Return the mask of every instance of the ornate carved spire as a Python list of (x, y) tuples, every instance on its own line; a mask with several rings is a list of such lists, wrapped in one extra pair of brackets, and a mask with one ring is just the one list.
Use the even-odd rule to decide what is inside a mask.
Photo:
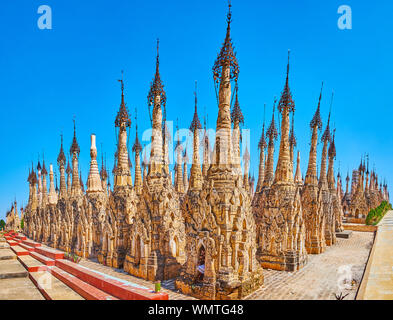
[(59, 154), (57, 158), (57, 162), (59, 167), (61, 166), (65, 166), (66, 162), (66, 159), (63, 147), (63, 136), (61, 133), (61, 146)]
[(199, 145), (200, 147), (199, 136), (201, 126), (197, 112), (197, 83), (195, 80), (195, 93), (194, 91), (195, 99), (195, 109), (193, 119), (190, 126), (190, 129), (193, 133), (193, 160), (190, 172), (190, 190), (201, 190), (203, 181), (201, 168), (200, 164), (199, 153)]
[[(148, 175), (151, 176), (161, 175), (164, 170), (164, 152), (165, 145), (164, 141), (165, 129), (164, 125), (166, 116), (166, 94), (160, 77), (159, 68), (159, 42), (157, 39), (157, 49), (156, 72), (148, 94), (149, 115), (152, 122), (152, 132), (151, 143), (150, 160), (149, 171)], [(150, 115), (150, 108), (153, 104), (153, 108), (152, 115)]]
[(210, 143), (207, 131), (207, 124), (206, 115), (204, 118), (204, 127), (203, 146), (203, 156), (202, 173), (205, 180), (207, 176), (207, 174), (208, 169), (210, 162)]
[(244, 173), (243, 181), (243, 185), (247, 191), (250, 191), (249, 176), (249, 169), (250, 155), (249, 153), (247, 144), (246, 143), (245, 151), (243, 155)]
[(135, 174), (134, 187), (136, 191), (137, 194), (141, 194), (142, 190), (142, 175), (140, 163), (140, 155), (142, 148), (142, 147), (139, 141), (138, 135), (137, 114), (137, 109), (135, 109), (135, 117), (136, 131), (136, 135), (134, 144), (132, 148), (132, 150), (135, 154)]
[(270, 140), (277, 140), (278, 136), (278, 134), (276, 126), (274, 117), (275, 107), (276, 100), (275, 98), (273, 106), (272, 119), (270, 124), (266, 132), (266, 136), (268, 137), (270, 143)]
[(70, 174), (71, 173), (71, 169), (69, 161), (68, 162), (66, 172), (68, 174)]
[(327, 175), (328, 183), (329, 190), (334, 191), (336, 191), (335, 185), (334, 168), (334, 160), (336, 156), (335, 139), (335, 129), (333, 132), (333, 137), (330, 144), (328, 151), (329, 160), (328, 171)]
[(275, 175), (274, 182), (277, 183), (294, 184), (293, 175), (293, 162), (291, 161), (289, 141), (289, 113), (295, 111), (295, 106), (289, 87), (289, 55), (290, 51), (288, 51), (288, 61), (287, 68), (286, 81), (281, 96), (278, 106), (278, 109), (282, 116), (281, 135), (280, 147), (278, 160)]
[(274, 175), (274, 141), (277, 140), (278, 135), (275, 123), (274, 116), (274, 112), (276, 100), (275, 98), (273, 106), (272, 119), (270, 124), (267, 130), (266, 135), (267, 136), (269, 141), (268, 146), (268, 153), (266, 165), (265, 176), (263, 186), (266, 187), (270, 187), (273, 181)]
[(295, 104), (292, 98), (292, 95), (289, 86), (289, 68), (290, 50), (288, 50), (288, 58), (287, 69), (286, 80), (283, 91), (282, 91), (280, 100), (277, 107), (279, 112), (283, 114), (284, 109), (287, 113), (296, 111), (295, 110)]
[[(214, 170), (208, 172), (216, 172), (217, 167), (228, 170), (233, 171), (234, 169), (232, 165), (233, 158), (232, 149), (233, 147), (231, 133), (231, 112), (230, 108), (231, 104), (231, 80), (235, 80), (237, 82), (239, 70), (238, 63), (233, 48), (232, 42), (230, 36), (231, 12), (231, 6), (229, 3), (229, 10), (227, 18), (227, 31), (224, 43), (213, 66), (213, 76), (216, 87), (216, 94), (217, 92), (217, 86), (219, 86), (218, 95), (218, 108), (219, 108), (217, 120), (215, 144), (215, 151), (214, 149), (215, 158), (212, 164)], [(234, 171), (234, 176), (238, 175)]]
[(293, 174), (294, 162), (294, 148), (295, 148), (297, 144), (295, 135), (294, 130), (294, 112), (292, 112), (292, 123), (290, 132), (289, 137), (290, 158), (291, 171)]
[(130, 160), (128, 151), (127, 146), (127, 132), (126, 128), (131, 126), (131, 122), (128, 111), (126, 108), (124, 101), (124, 83), (122, 78), (121, 80), (117, 80), (121, 83), (121, 103), (119, 111), (116, 117), (115, 123), (115, 127), (119, 127), (117, 148), (115, 156), (114, 181), (114, 189), (125, 187), (132, 187), (132, 182), (130, 168), (132, 165)]
[(323, 86), (323, 81), (322, 84), (319, 98), (318, 105), (317, 109), (311, 122), (310, 121), (310, 125), (311, 129), (316, 128), (317, 128), (320, 130), (322, 130), (322, 122), (320, 114), (320, 104), (322, 96)]
[[(264, 119), (262, 129), (262, 133), (258, 144), (258, 148), (260, 149), (264, 149), (268, 146), (267, 145), (265, 137), (265, 116)], [(264, 105), (264, 109), (265, 111), (266, 104)]]
[(290, 133), (289, 137), (289, 141), (290, 145), (292, 148), (297, 146), (296, 135), (295, 137), (294, 128), (294, 115), (292, 112), (292, 121)]
[(187, 144), (183, 154), (183, 180), (184, 192), (187, 192), (189, 184), (188, 177), (188, 173), (187, 166), (189, 158), (188, 159), (187, 150)]
[(50, 181), (50, 185), (48, 197), (48, 203), (51, 205), (56, 205), (58, 200), (58, 196), (57, 195), (54, 183), (54, 179), (53, 166), (54, 165), (50, 164), (50, 170), (49, 175)]
[(93, 133), (91, 136), (91, 145), (90, 154), (91, 158), (90, 165), (90, 169), (87, 182), (87, 191), (88, 193), (93, 192), (101, 192), (103, 191), (102, 187), (102, 183), (100, 177), (98, 165), (97, 160), (96, 136)]
[(330, 123), (331, 111), (333, 99), (334, 93), (332, 93), (331, 102), (328, 118), (328, 119), (327, 123), (326, 128), (321, 138), (321, 141), (324, 142), (331, 142), (332, 138), (331, 139), (330, 128)]
[[(79, 178), (78, 167), (78, 158), (80, 151), (79, 145), (78, 145), (76, 137), (76, 132), (75, 119), (73, 120), (74, 126), (74, 135), (72, 144), (70, 149), (70, 153), (72, 156), (72, 179), (71, 192), (71, 196), (75, 196), (80, 195), (81, 191), (81, 187)], [(56, 181), (57, 183), (57, 178)]]
[(235, 101), (234, 106), (231, 113), (231, 119), (232, 123), (237, 124), (242, 124), (244, 123), (244, 119), (240, 106), (238, 99), (238, 84), (236, 81), (235, 88)]
[(267, 146), (266, 140), (265, 137), (265, 113), (266, 103), (264, 106), (264, 117), (262, 129), (262, 133), (258, 144), (258, 147), (260, 151), (259, 166), (259, 171), (257, 184), (256, 191), (257, 192), (259, 193), (262, 189), (265, 172), (265, 150)]
[(70, 153), (71, 155), (76, 154), (78, 156), (79, 156), (80, 150), (77, 140), (76, 135), (76, 130), (75, 119), (73, 119), (74, 129), (74, 134), (72, 144), (70, 149)]
[(142, 151), (142, 147), (139, 140), (138, 136), (138, 132), (137, 117), (137, 109), (135, 109), (135, 116), (136, 132), (135, 141), (132, 148), (132, 151), (136, 153), (140, 153)]
[(326, 170), (327, 154), (327, 146), (330, 141), (331, 143), (330, 124), (330, 120), (331, 110), (333, 99), (333, 94), (332, 94), (330, 107), (328, 119), (325, 131), (323, 135), (322, 136), (321, 140), (323, 143), (323, 147), (321, 161), (321, 168), (319, 182), (319, 187), (322, 188), (328, 188), (327, 174)]
[(121, 102), (120, 107), (115, 120), (115, 127), (116, 127), (120, 128), (131, 127), (131, 121), (129, 115), (124, 99), (124, 87), (123, 74), (123, 70), (122, 73), (122, 79), (117, 80), (121, 83)]
[(166, 93), (164, 89), (164, 86), (162, 82), (160, 77), (159, 66), (159, 39), (157, 39), (157, 48), (156, 65), (156, 69), (154, 78), (151, 84), (150, 90), (148, 94), (148, 104), (149, 106), (153, 105), (157, 96), (161, 97), (160, 98), (160, 102), (165, 109), (166, 103)]
[(222, 47), (218, 55), (213, 67), (213, 77), (216, 84), (220, 82), (221, 77), (225, 67), (230, 67), (230, 72), (229, 74), (230, 80), (234, 80), (237, 81), (238, 77), (239, 69), (238, 62), (236, 57), (236, 53), (234, 51), (234, 47), (231, 39), (230, 32), (232, 17), (231, 9), (231, 5), (229, 2), (228, 6), (227, 23), (227, 27), (226, 36)]
[(297, 165), (296, 169), (294, 182), (299, 186), (301, 186), (303, 183), (303, 181), (300, 166), (300, 151), (298, 151), (297, 156)]
[(46, 176), (48, 173), (46, 169), (45, 164), (44, 155), (43, 158), (43, 163), (41, 173), (43, 176)]
[(194, 114), (193, 119), (190, 126), (190, 131), (192, 131), (194, 133), (200, 129), (202, 128), (201, 125), (197, 112), (197, 81), (195, 81), (195, 91), (194, 93), (195, 99)]
[(318, 185), (317, 170), (317, 153), (318, 133), (318, 129), (321, 130), (322, 128), (322, 123), (320, 115), (320, 104), (322, 96), (323, 82), (322, 83), (321, 90), (320, 92), (317, 109), (310, 124), (312, 131), (311, 145), (310, 149), (308, 167), (305, 179), (305, 185), (311, 185), (315, 186)]
[(184, 193), (183, 177), (182, 164), (182, 147), (180, 143), (179, 128), (178, 123), (178, 119), (176, 120), (176, 124), (177, 140), (175, 150), (177, 157), (175, 168), (175, 190), (180, 193)]

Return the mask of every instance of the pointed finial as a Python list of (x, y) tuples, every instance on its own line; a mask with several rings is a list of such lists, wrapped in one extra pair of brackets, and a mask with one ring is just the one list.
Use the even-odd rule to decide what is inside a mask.
[(195, 112), (197, 112), (197, 80), (195, 80), (195, 89), (194, 93), (195, 97)]
[(190, 126), (190, 130), (193, 132), (196, 132), (194, 131), (202, 128), (198, 117), (197, 110), (197, 94), (196, 89), (197, 91), (197, 81), (195, 81), (195, 93), (194, 91), (195, 99), (195, 109), (193, 119)]
[(122, 75), (121, 79), (119, 79), (117, 80), (121, 83), (121, 87), (122, 95), (125, 95), (123, 94), (124, 92), (124, 79), (123, 81), (124, 72), (125, 71), (121, 70), (121, 75)]
[(322, 82), (321, 89), (319, 97), (317, 109), (310, 124), (311, 129), (314, 129), (312, 128), (317, 127), (320, 131), (322, 128), (322, 121), (320, 115), (320, 105), (322, 96), (323, 86), (323, 80)]
[(266, 134), (269, 138), (271, 140), (276, 140), (278, 136), (277, 128), (276, 128), (274, 116), (275, 110), (275, 105), (277, 101), (276, 97), (274, 97), (273, 109), (272, 116), (271, 124), (270, 125), (266, 132)]
[(232, 17), (231, 7), (232, 5), (231, 6), (231, 2), (232, 1), (228, 0), (228, 6), (227, 21), (229, 27), (232, 19), (231, 17)]
[(288, 55), (287, 70), (287, 78), (288, 80), (289, 73), (290, 59), (290, 49), (288, 49)]

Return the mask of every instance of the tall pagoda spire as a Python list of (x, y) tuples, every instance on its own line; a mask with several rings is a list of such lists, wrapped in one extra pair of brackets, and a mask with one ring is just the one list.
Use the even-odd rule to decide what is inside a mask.
[(333, 98), (333, 94), (332, 92), (331, 102), (328, 119), (327, 123), (326, 128), (321, 138), (321, 140), (323, 143), (323, 147), (321, 161), (320, 176), (319, 181), (319, 185), (320, 189), (322, 187), (326, 188), (328, 187), (327, 178), (326, 166), (327, 158), (327, 153), (328, 143), (330, 143), (332, 139), (331, 137), (330, 130), (330, 122), (331, 110)]
[(292, 113), (292, 121), (290, 133), (289, 137), (290, 155), (290, 163), (292, 166), (292, 171), (291, 171), (293, 174), (294, 160), (294, 149), (297, 145), (296, 137), (294, 131), (294, 113)]
[(177, 118), (176, 122), (177, 140), (175, 149), (177, 156), (176, 164), (175, 169), (175, 190), (180, 193), (184, 193), (183, 175), (182, 164), (182, 147), (180, 143), (178, 120)]
[(334, 168), (334, 160), (336, 156), (335, 137), (335, 130), (333, 130), (333, 136), (328, 150), (328, 154), (329, 160), (327, 176), (329, 189), (332, 193), (336, 191), (335, 185)]
[[(104, 165), (104, 159), (103, 152), (101, 152), (101, 158), (102, 162), (101, 166), (100, 175), (102, 185), (102, 189), (106, 194), (107, 192), (107, 184), (108, 174), (106, 168), (106, 162)], [(101, 151), (102, 149), (102, 143), (101, 145)]]
[(195, 106), (193, 119), (190, 126), (190, 131), (193, 132), (193, 158), (192, 165), (190, 171), (190, 190), (194, 191), (195, 190), (201, 190), (203, 181), (199, 155), (199, 148), (200, 144), (199, 137), (201, 126), (197, 111), (197, 83), (195, 80), (195, 93), (194, 91), (195, 99)]
[(143, 175), (143, 179), (144, 183), (146, 181), (147, 173), (149, 165), (147, 158), (146, 151), (146, 146), (144, 145), (143, 157), (142, 161)]
[(45, 165), (44, 154), (43, 155), (43, 161), (41, 173), (42, 175), (42, 201), (43, 205), (45, 205), (47, 201), (47, 175), (48, 173)]
[(72, 157), (72, 179), (71, 192), (71, 196), (75, 196), (80, 195), (81, 191), (80, 181), (79, 180), (78, 163), (78, 159), (80, 151), (80, 148), (77, 141), (76, 134), (76, 130), (75, 119), (73, 119), (74, 129), (74, 134), (72, 144), (70, 150), (70, 154)]
[(244, 173), (243, 180), (243, 184), (244, 188), (248, 191), (250, 191), (249, 176), (249, 171), (250, 155), (247, 144), (246, 145), (245, 150), (243, 155)]
[(56, 192), (54, 182), (54, 177), (53, 166), (54, 165), (50, 164), (50, 170), (49, 175), (50, 185), (48, 197), (48, 203), (51, 205), (56, 205), (58, 200), (58, 196)]
[(151, 118), (152, 122), (152, 129), (151, 148), (150, 155), (149, 176), (155, 175), (162, 174), (164, 158), (163, 160), (163, 113), (165, 119), (166, 101), (166, 95), (163, 84), (161, 80), (159, 69), (159, 41), (157, 38), (157, 46), (156, 69), (154, 78), (149, 91), (148, 96), (149, 116), (150, 114), (150, 108), (153, 104), (153, 109)]
[(60, 174), (60, 197), (61, 199), (65, 199), (67, 195), (67, 189), (65, 177), (65, 173), (66, 167), (65, 169), (66, 162), (66, 158), (64, 153), (63, 144), (63, 134), (61, 134), (60, 137), (61, 141), (60, 146), (60, 151), (58, 156), (57, 157), (57, 165), (59, 166)]
[(205, 115), (204, 120), (204, 127), (203, 146), (203, 159), (202, 170), (203, 178), (206, 179), (208, 170), (210, 163), (210, 154), (211, 152), (210, 147), (210, 143), (207, 131), (207, 118)]
[(90, 169), (87, 182), (87, 193), (97, 192), (101, 192), (103, 191), (102, 186), (97, 160), (96, 135), (92, 134), (91, 137), (91, 143), (90, 154), (91, 158), (90, 165)]
[(296, 185), (301, 186), (303, 185), (303, 181), (300, 166), (300, 151), (298, 151), (297, 156), (297, 165), (295, 175), (294, 181)]
[(121, 83), (121, 100), (120, 107), (115, 120), (115, 127), (119, 128), (118, 137), (117, 149), (116, 154), (116, 161), (114, 171), (114, 189), (132, 186), (132, 181), (130, 169), (130, 164), (128, 151), (127, 144), (127, 128), (131, 128), (131, 121), (128, 110), (125, 103), (124, 98), (124, 91), (123, 70), (122, 73), (122, 79), (117, 80)]
[(233, 129), (233, 133), (232, 137), (233, 141), (233, 163), (237, 171), (237, 175), (241, 178), (240, 149), (241, 134), (240, 133), (240, 124), (244, 124), (244, 118), (240, 106), (238, 99), (238, 82), (235, 83), (235, 88), (234, 92), (235, 96), (235, 102), (231, 114), (231, 120), (234, 126)]
[(317, 169), (317, 153), (318, 133), (322, 128), (322, 123), (320, 113), (320, 106), (322, 95), (323, 85), (323, 81), (320, 92), (317, 109), (310, 123), (310, 126), (312, 130), (311, 146), (310, 149), (308, 167), (305, 179), (305, 185), (311, 185), (318, 186)]
[(267, 135), (269, 141), (268, 144), (268, 151), (266, 167), (265, 172), (265, 176), (263, 184), (263, 187), (270, 187), (273, 182), (274, 176), (274, 141), (277, 140), (278, 134), (275, 122), (274, 115), (276, 100), (275, 98), (273, 106), (272, 119), (270, 125), (267, 130), (266, 133), (266, 137)]
[(137, 110), (135, 107), (135, 124), (136, 128), (135, 141), (133, 145), (132, 150), (135, 154), (135, 174), (134, 187), (138, 195), (141, 194), (142, 190), (142, 175), (140, 163), (140, 154), (142, 150), (142, 147), (139, 140), (138, 135), (137, 113)]
[(219, 108), (217, 120), (215, 147), (215, 158), (213, 161), (213, 167), (225, 167), (232, 171), (231, 161), (232, 162), (231, 124), (230, 103), (231, 105), (231, 80), (237, 82), (239, 70), (239, 68), (237, 60), (230, 35), (231, 22), (232, 18), (231, 5), (229, 2), (229, 8), (227, 16), (227, 30), (225, 39), (222, 47), (213, 66), (213, 78), (216, 86), (219, 86), (218, 99), (218, 108)]
[(264, 117), (263, 121), (262, 132), (258, 145), (258, 149), (260, 150), (259, 167), (258, 181), (257, 182), (256, 192), (260, 192), (262, 188), (265, 172), (265, 150), (267, 146), (266, 140), (265, 137), (265, 113), (266, 103), (264, 106)]
[(290, 160), (289, 137), (289, 114), (290, 112), (294, 113), (295, 109), (295, 106), (289, 86), (289, 58), (290, 52), (288, 49), (288, 55), (287, 72), (285, 85), (283, 90), (281, 96), (280, 100), (278, 104), (278, 111), (282, 114), (281, 135), (280, 148), (276, 171), (274, 179), (274, 183), (293, 184), (293, 167)]
[(188, 190), (189, 185), (188, 174), (187, 166), (189, 158), (188, 159), (187, 150), (187, 145), (186, 143), (186, 147), (183, 154), (183, 180), (184, 192), (187, 192)]
[[(69, 160), (68, 159), (66, 172), (67, 174), (67, 196), (69, 197), (71, 194), (72, 183), (71, 182), (71, 175), (72, 171), (71, 169)], [(65, 196), (64, 197), (65, 199)]]

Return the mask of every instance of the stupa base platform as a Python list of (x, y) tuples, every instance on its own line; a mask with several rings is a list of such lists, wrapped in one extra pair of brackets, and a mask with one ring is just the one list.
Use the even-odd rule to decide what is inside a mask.
[(257, 256), (258, 259), (261, 265), (264, 269), (271, 269), (281, 271), (296, 271), (302, 268), (307, 262), (307, 255), (301, 255), (296, 252), (290, 252), (285, 255), (281, 256), (269, 255), (261, 255)]
[(187, 275), (182, 275), (176, 279), (175, 284), (176, 289), (180, 290), (184, 294), (203, 300), (238, 300), (247, 296), (262, 286), (264, 280), (262, 268), (255, 272), (250, 274), (244, 281), (236, 280), (229, 282), (218, 280), (214, 282), (205, 281), (201, 282), (196, 282), (194, 277)]
[(349, 239), (351, 237), (352, 233), (352, 231), (350, 230), (345, 230), (341, 232), (337, 232), (336, 235), (337, 238), (345, 239)]

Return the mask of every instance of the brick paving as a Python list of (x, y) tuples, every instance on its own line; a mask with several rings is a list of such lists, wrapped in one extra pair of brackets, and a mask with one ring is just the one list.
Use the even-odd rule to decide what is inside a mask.
[(354, 300), (355, 296), (364, 272), (368, 257), (373, 244), (374, 234), (370, 232), (356, 232), (354, 231), (349, 239), (337, 239), (337, 243), (333, 246), (328, 248), (323, 254), (315, 255), (308, 255), (309, 259), (307, 265), (303, 268), (295, 272), (284, 272), (272, 270), (264, 270), (265, 279), (264, 284), (261, 288), (249, 295), (246, 299), (277, 300), (335, 300), (335, 294), (348, 294), (344, 300)]

